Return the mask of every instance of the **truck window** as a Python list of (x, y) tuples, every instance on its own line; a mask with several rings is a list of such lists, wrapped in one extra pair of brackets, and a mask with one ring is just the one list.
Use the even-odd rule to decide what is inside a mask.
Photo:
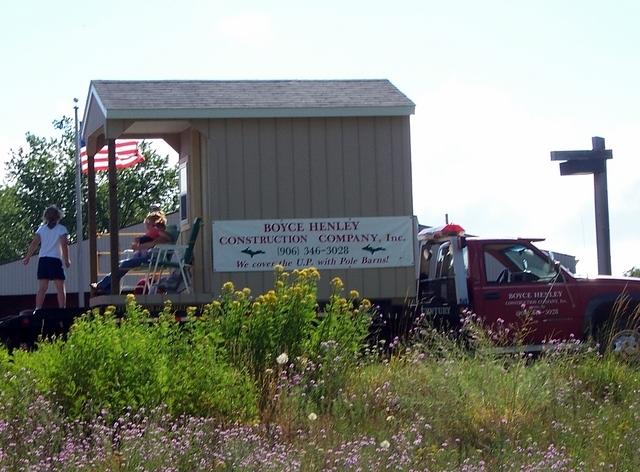
[(557, 274), (554, 264), (540, 252), (527, 245), (526, 244), (489, 244), (484, 247), (485, 274), (487, 283), (502, 283), (547, 282), (552, 280)]

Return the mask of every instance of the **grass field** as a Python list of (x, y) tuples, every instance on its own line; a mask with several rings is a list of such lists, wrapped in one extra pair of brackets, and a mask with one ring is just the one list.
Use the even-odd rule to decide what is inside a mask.
[[(76, 323), (66, 339), (43, 340), (33, 352), (0, 350), (0, 470), (183, 471), (205, 470), (278, 471), (368, 471), (373, 470), (428, 471), (631, 471), (640, 470), (640, 373), (636, 361), (598, 354), (595, 349), (555, 350), (534, 359), (526, 355), (493, 355), (489, 337), (478, 335), (463, 349), (454, 341), (424, 327), (411, 338), (388, 346), (380, 343), (366, 344), (374, 308), (356, 292), (346, 293), (339, 278), (331, 281), (334, 294), (321, 317), (317, 317), (315, 291), (319, 275), (313, 268), (291, 274), (278, 270), (273, 291), (256, 297), (227, 283), (221, 298), (212, 302), (202, 313), (191, 312), (186, 323), (176, 322), (169, 304), (159, 318), (150, 321), (148, 314), (130, 298), (125, 318), (117, 319), (112, 312), (89, 314)], [(483, 333), (476, 324), (474, 334)]]

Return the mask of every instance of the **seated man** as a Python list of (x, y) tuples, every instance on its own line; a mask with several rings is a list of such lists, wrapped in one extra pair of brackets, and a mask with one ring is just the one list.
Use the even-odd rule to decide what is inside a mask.
[[(141, 237), (136, 239), (132, 244), (132, 249), (135, 251), (133, 257), (123, 260), (119, 262), (119, 273), (121, 278), (131, 269), (149, 263), (151, 255), (149, 250), (158, 244), (163, 244), (172, 242), (172, 238), (166, 231), (166, 218), (162, 212), (150, 212), (145, 219), (145, 234)], [(103, 279), (96, 283), (91, 284), (92, 293), (95, 295), (102, 295), (111, 293), (111, 274), (107, 274)]]

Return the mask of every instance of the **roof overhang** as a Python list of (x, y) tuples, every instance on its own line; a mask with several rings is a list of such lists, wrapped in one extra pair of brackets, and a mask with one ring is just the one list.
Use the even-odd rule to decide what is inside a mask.
[(132, 110), (122, 109), (108, 110), (106, 119), (123, 119), (128, 120), (137, 119), (217, 119), (252, 118), (277, 118), (334, 117), (379, 116), (401, 116), (413, 114), (413, 107), (354, 107), (350, 108), (338, 107), (319, 107), (317, 108), (244, 108), (240, 109), (228, 108), (202, 109), (130, 109)]
[(389, 116), (407, 116), (415, 113), (415, 106), (408, 99), (406, 104), (393, 105), (351, 106), (252, 107), (178, 108), (155, 108), (151, 106), (128, 108), (119, 106), (109, 108), (101, 98), (93, 82), (90, 86), (82, 123), (81, 135), (91, 150), (94, 140), (135, 136), (143, 138), (156, 138), (179, 133), (189, 128), (192, 120), (215, 119), (288, 118), (325, 118)]

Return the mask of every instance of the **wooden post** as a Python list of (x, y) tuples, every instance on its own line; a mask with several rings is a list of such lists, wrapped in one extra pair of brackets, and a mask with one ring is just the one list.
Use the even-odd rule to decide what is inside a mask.
[(88, 182), (87, 220), (88, 228), (89, 250), (90, 283), (97, 282), (97, 245), (96, 202), (97, 194), (96, 189), (95, 158), (95, 154), (87, 153), (88, 170), (87, 174)]
[[(597, 171), (593, 173), (594, 183), (594, 197), (595, 213), (596, 237), (598, 264), (598, 270), (600, 274), (604, 274), (611, 275), (610, 233), (609, 224), (608, 199), (606, 160), (603, 159), (603, 167)], [(592, 137), (592, 145), (594, 151), (605, 151), (605, 146), (604, 139), (599, 137)]]
[(110, 221), (109, 225), (110, 229), (111, 290), (111, 294), (119, 294), (120, 288), (120, 276), (118, 268), (119, 264), (119, 236), (118, 213), (117, 182), (116, 153), (116, 146), (115, 139), (108, 139), (108, 163), (109, 205)]
[(594, 182), (594, 193), (598, 273), (604, 275), (611, 275), (610, 229), (609, 224), (608, 199), (606, 165), (606, 160), (612, 158), (612, 150), (605, 150), (605, 139), (600, 137), (592, 137), (592, 150), (566, 151), (551, 151), (551, 160), (561, 160), (566, 162), (560, 162), (560, 169), (561, 175), (593, 174)]

